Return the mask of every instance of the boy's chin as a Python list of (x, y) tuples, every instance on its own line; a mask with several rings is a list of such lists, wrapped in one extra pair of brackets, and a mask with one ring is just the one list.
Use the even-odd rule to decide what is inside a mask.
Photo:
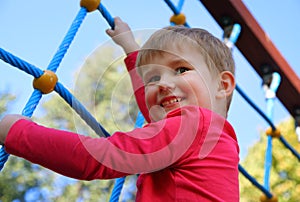
[(167, 113), (164, 108), (159, 105), (156, 105), (152, 106), (149, 110), (150, 118), (152, 122), (160, 121), (161, 120), (165, 118), (167, 114)]

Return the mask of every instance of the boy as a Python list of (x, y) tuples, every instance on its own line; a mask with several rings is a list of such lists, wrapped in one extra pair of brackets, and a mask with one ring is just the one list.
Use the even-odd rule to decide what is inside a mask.
[(135, 42), (127, 24), (116, 18), (115, 23), (115, 30), (107, 30), (108, 34), (121, 46), (128, 55), (125, 61), (131, 76), (137, 101), (141, 110), (149, 123), (143, 128), (134, 130), (130, 132), (117, 132), (108, 138), (92, 138), (73, 133), (40, 126), (19, 115), (7, 115), (0, 123), (0, 143), (5, 145), (6, 152), (19, 156), (70, 177), (86, 180), (115, 178), (132, 174), (140, 174), (137, 183), (138, 190), (136, 201), (239, 201), (238, 172), (239, 150), (234, 130), (226, 120), (232, 94), (235, 86), (234, 71), (234, 65), (230, 50), (219, 40), (204, 30), (179, 27), (170, 27), (156, 31), (137, 53), (139, 47)]

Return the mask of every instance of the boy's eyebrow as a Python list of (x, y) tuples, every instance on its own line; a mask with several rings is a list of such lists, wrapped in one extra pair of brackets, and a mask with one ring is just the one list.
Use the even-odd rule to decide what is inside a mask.
[[(176, 58), (169, 60), (166, 64), (166, 66), (171, 66), (169, 67), (175, 66), (181, 64), (188, 64), (186, 63), (191, 64), (185, 60), (181, 58)], [(148, 64), (149, 66), (147, 67), (153, 67), (162, 66), (164, 65), (158, 64)], [(142, 68), (144, 67), (139, 67)]]
[(190, 64), (188, 61), (182, 58), (178, 57), (179, 58), (175, 58), (168, 62), (168, 65), (171, 66), (177, 65), (180, 64)]

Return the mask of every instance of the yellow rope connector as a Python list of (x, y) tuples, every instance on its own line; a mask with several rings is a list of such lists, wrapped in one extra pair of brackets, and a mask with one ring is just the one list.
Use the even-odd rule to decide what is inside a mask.
[(273, 130), (271, 127), (266, 130), (266, 135), (273, 136), (271, 137), (276, 138), (280, 137), (281, 133), (279, 129)]
[(272, 198), (268, 198), (266, 195), (262, 195), (260, 198), (260, 201), (263, 202), (278, 202), (278, 200), (277, 196), (273, 195)]
[(170, 23), (171, 22), (177, 25), (184, 25), (186, 22), (186, 18), (184, 14), (181, 13), (177, 15), (173, 15), (170, 19)]
[(44, 74), (38, 78), (35, 78), (33, 81), (33, 87), (36, 89), (40, 90), (43, 94), (47, 94), (53, 91), (56, 84), (58, 80), (58, 79), (55, 73), (49, 70), (44, 70)]
[(85, 7), (89, 13), (90, 12), (91, 12), (95, 10), (99, 7), (100, 3), (100, 0), (81, 0), (80, 2), (80, 6), (83, 7)]

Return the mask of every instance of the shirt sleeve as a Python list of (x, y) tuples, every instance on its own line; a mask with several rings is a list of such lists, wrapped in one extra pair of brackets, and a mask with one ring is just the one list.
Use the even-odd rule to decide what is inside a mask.
[(137, 72), (135, 66), (136, 68), (136, 60), (138, 53), (138, 51), (136, 51), (131, 53), (125, 58), (124, 62), (125, 60), (126, 67), (129, 73), (131, 80), (134, 92), (135, 97), (139, 108), (147, 122), (150, 123), (151, 121), (149, 116), (149, 112), (146, 106), (145, 99), (145, 93), (144, 84), (141, 77), (140, 76)]
[[(47, 168), (66, 176), (78, 179), (88, 180), (99, 179), (107, 179), (121, 177), (129, 174), (148, 173), (163, 169), (175, 163), (188, 149), (196, 137), (196, 133), (195, 128), (198, 128), (197, 122), (187, 121), (197, 119), (199, 115), (194, 109), (179, 109), (169, 113), (167, 118), (159, 122), (149, 124), (142, 128), (137, 128), (130, 132), (117, 132), (108, 138), (94, 138), (70, 132), (45, 127), (24, 119), (16, 122), (12, 127), (9, 132), (5, 142), (5, 148), (8, 153), (24, 158), (34, 163), (39, 164)], [(190, 135), (186, 136), (187, 132)]]
[(77, 134), (70, 132), (48, 128), (42, 126), (30, 121), (22, 119), (16, 122), (11, 128), (7, 136), (5, 143), (5, 150), (9, 153), (18, 156), (52, 170), (60, 174), (77, 179), (90, 180), (99, 178), (108, 179), (127, 175), (124, 173), (117, 172), (109, 168), (101, 166), (97, 160), (90, 155), (81, 140), (82, 139), (92, 139), (89, 137), (81, 137)]

